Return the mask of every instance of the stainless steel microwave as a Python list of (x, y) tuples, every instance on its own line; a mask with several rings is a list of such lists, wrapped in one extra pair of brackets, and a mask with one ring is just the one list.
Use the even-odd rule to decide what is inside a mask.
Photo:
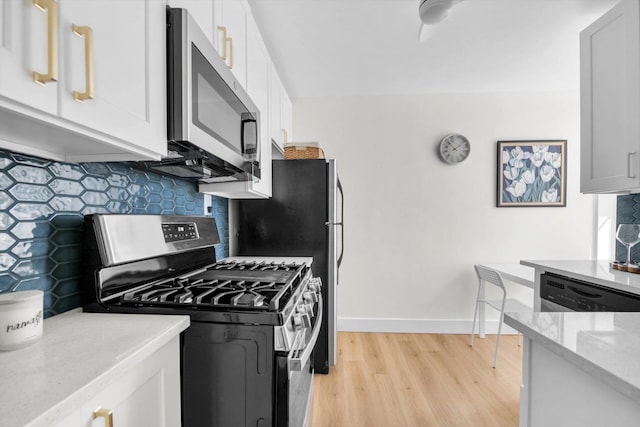
[(167, 104), (168, 156), (157, 162), (145, 162), (145, 166), (159, 172), (207, 183), (254, 180), (260, 178), (260, 114), (256, 106), (187, 10), (179, 8), (167, 8)]

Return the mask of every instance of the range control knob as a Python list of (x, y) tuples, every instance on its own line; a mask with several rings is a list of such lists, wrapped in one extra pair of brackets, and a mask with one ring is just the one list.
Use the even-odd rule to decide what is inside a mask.
[(301, 314), (294, 314), (292, 317), (293, 324), (294, 330), (299, 330), (304, 328), (303, 315)]
[(304, 326), (304, 328), (310, 328), (311, 326), (311, 317), (308, 315), (310, 314), (304, 313), (306, 314), (301, 314), (302, 322)]
[(309, 280), (308, 285), (309, 290), (316, 292), (319, 292), (321, 288), (321, 283), (319, 279), (314, 279), (316, 278)]
[(316, 293), (312, 292), (305, 292), (303, 296), (304, 302), (308, 304), (312, 304), (316, 302), (318, 302), (318, 297)]

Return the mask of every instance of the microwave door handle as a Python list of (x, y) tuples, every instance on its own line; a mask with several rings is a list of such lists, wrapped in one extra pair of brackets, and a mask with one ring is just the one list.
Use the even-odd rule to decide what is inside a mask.
[[(260, 148), (258, 142), (258, 133), (256, 115), (253, 113), (241, 113), (241, 147), (242, 155), (252, 155), (259, 160), (260, 152)], [(250, 146), (247, 146), (247, 137), (253, 137), (250, 142)], [(249, 151), (255, 151), (252, 153)]]

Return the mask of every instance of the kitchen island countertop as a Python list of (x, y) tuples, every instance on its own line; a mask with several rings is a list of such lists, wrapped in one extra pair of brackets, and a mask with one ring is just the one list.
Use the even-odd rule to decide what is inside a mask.
[(640, 405), (640, 365), (637, 358), (640, 353), (640, 313), (586, 312), (535, 312), (531, 313), (505, 313), (505, 323), (523, 333), (528, 338), (612, 388)]
[(523, 265), (533, 267), (537, 273), (545, 271), (581, 280), (610, 288), (621, 290), (640, 295), (640, 274), (621, 271), (610, 268), (610, 261), (584, 260), (523, 260), (519, 263)]
[(48, 426), (77, 409), (82, 403), (119, 377), (123, 372), (139, 363), (166, 344), (189, 326), (189, 316), (82, 313), (78, 309), (44, 320), (44, 334), (39, 341), (25, 348), (8, 352), (0, 352), (0, 423), (3, 427), (24, 426)]

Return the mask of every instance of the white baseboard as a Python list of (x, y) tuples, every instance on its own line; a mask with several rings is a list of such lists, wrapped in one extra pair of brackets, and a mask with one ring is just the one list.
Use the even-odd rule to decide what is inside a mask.
[[(363, 318), (344, 318), (338, 317), (338, 331), (353, 332), (372, 332), (395, 333), (423, 333), (446, 334), (470, 334), (472, 324), (472, 320), (449, 320), (427, 319), (385, 319)], [(498, 320), (486, 321), (486, 333), (491, 334), (497, 333), (498, 327)], [(502, 329), (502, 334), (515, 334), (518, 332), (504, 323)]]

